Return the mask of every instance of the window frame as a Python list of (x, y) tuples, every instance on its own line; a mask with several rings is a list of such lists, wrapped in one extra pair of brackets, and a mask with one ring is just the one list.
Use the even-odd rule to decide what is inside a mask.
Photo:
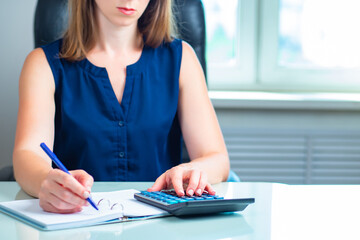
[(227, 66), (216, 64), (212, 64), (208, 61), (207, 73), (209, 90), (215, 91), (272, 91), (295, 92), (357, 92), (360, 87), (360, 69), (321, 69), (299, 68), (289, 68), (278, 66), (278, 54), (279, 0), (238, 0), (237, 33), (236, 64), (232, 66)]
[(257, 7), (257, 0), (238, 0), (237, 16), (236, 21), (237, 28), (236, 37), (236, 62), (233, 66), (229, 66), (217, 64), (212, 64), (209, 60), (207, 64), (208, 80), (209, 89), (214, 90), (232, 90), (236, 89), (240, 90), (244, 84), (247, 85), (251, 85), (255, 76), (255, 69), (256, 60), (255, 56), (256, 42), (256, 31), (257, 19), (256, 15)]

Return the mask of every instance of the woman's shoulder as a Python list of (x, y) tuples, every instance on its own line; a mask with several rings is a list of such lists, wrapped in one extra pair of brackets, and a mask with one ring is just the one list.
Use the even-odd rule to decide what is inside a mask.
[(30, 52), (27, 56), (25, 60), (25, 64), (34, 64), (34, 63), (38, 65), (38, 67), (47, 66), (49, 65), (49, 61), (51, 58), (55, 58), (59, 56), (60, 42), (60, 40), (56, 40), (58, 41), (55, 41), (37, 48), (36, 48)]
[(44, 52), (42, 48), (37, 48), (33, 50), (27, 55), (24, 65), (34, 65), (38, 67), (49, 65), (47, 64), (47, 60)]
[(61, 68), (59, 62), (60, 59), (59, 54), (59, 50), (61, 45), (61, 40), (58, 40), (42, 46), (31, 51), (27, 56), (24, 63), (23, 67), (23, 71), (27, 73), (26, 75), (31, 76), (41, 76), (47, 79), (55, 77), (55, 73)]
[(194, 49), (193, 48), (189, 43), (185, 41), (181, 41), (181, 45), (183, 50), (183, 52), (191, 54), (191, 53), (195, 53)]
[(44, 52), (41, 48), (36, 48), (29, 53), (26, 58), (21, 72), (20, 81), (20, 86), (26, 87), (29, 86), (49, 86), (52, 90), (52, 83), (50, 82), (54, 82), (48, 80), (52, 78), (52, 74)]

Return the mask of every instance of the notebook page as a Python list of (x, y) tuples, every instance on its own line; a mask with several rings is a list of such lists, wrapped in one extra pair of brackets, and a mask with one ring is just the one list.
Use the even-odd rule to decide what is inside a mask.
[(169, 215), (167, 212), (157, 208), (138, 201), (134, 199), (134, 193), (140, 192), (133, 189), (125, 190), (109, 192), (98, 192), (92, 193), (92, 197), (96, 205), (102, 199), (106, 199), (110, 204), (119, 203), (121, 207), (111, 209), (110, 207), (99, 207), (99, 211), (97, 211), (90, 205), (83, 208), (82, 212), (67, 214), (62, 214), (45, 212), (39, 205), (39, 200), (35, 199), (19, 200), (0, 203), (0, 210), (9, 214), (18, 219), (29, 223), (39, 228), (49, 230), (69, 228), (84, 226), (88, 226), (96, 224), (100, 224), (110, 220), (115, 221), (122, 221), (123, 216), (134, 218), (163, 216), (164, 215)]
[[(13, 214), (19, 218), (27, 221), (32, 222), (41, 227), (48, 228), (52, 225), (59, 225), (64, 224), (69, 225), (74, 224), (74, 226), (86, 225), (86, 223), (93, 224), (100, 221), (104, 221), (116, 218), (122, 217), (122, 213), (121, 210), (117, 210), (113, 211), (107, 209), (105, 210), (96, 211), (92, 206), (83, 207), (83, 209), (81, 212), (68, 214), (62, 214), (45, 212), (39, 205), (39, 199), (29, 199), (27, 200), (20, 200), (0, 203), (0, 207), (4, 208), (7, 212)], [(76, 223), (83, 223), (81, 224), (75, 224)]]

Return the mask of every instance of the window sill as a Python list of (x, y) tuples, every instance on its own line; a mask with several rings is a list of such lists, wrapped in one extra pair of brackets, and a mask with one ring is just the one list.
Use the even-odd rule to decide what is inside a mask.
[(214, 108), (237, 109), (269, 109), (292, 110), (324, 110), (347, 111), (360, 111), (360, 94), (348, 93), (287, 93), (265, 92), (254, 92), (232, 91), (209, 91), (209, 96), (213, 104)]

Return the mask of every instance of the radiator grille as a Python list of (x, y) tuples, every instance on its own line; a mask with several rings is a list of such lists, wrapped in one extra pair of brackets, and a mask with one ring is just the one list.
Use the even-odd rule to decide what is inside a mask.
[(360, 184), (360, 133), (303, 131), (299, 132), (293, 131), (268, 131), (232, 129), (223, 129), (224, 138), (228, 149), (232, 170), (236, 172), (240, 177), (242, 181), (254, 181), (277, 182), (293, 184)]

